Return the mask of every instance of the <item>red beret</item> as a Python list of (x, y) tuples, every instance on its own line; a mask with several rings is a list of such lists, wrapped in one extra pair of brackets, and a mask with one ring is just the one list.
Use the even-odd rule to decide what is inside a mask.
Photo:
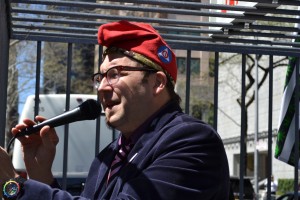
[[(108, 48), (119, 48), (130, 52), (126, 54), (151, 67), (158, 68), (155, 65), (159, 67), (159, 70), (164, 70), (172, 80), (175, 84), (177, 77), (177, 72), (176, 57), (168, 45), (154, 28), (148, 24), (142, 23), (124, 21), (120, 21), (101, 25), (98, 31), (98, 40), (99, 44)], [(133, 56), (135, 53), (139, 55)], [(142, 56), (142, 60), (140, 56), (140, 55)]]

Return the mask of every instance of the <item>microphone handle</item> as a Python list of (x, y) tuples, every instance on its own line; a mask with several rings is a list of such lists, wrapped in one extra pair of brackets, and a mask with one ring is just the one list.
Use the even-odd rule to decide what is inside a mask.
[(31, 126), (24, 129), (20, 132), (16, 134), (16, 137), (19, 137), (32, 134), (39, 131), (44, 126), (48, 124), (40, 125), (42, 124), (36, 124), (38, 125)]
[(62, 114), (52, 118), (44, 121), (40, 123), (33, 126), (28, 127), (22, 130), (20, 131), (22, 132), (17, 133), (15, 137), (19, 137), (32, 134), (37, 132), (41, 130), (43, 126), (49, 125), (51, 128), (59, 126), (73, 122), (80, 120), (80, 114), (79, 116), (80, 108), (77, 108), (70, 111), (68, 111)]

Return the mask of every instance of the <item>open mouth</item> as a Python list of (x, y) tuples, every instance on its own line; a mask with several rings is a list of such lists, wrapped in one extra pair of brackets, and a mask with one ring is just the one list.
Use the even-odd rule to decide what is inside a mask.
[(109, 109), (111, 109), (116, 105), (119, 103), (111, 102), (109, 102), (105, 104), (106, 106), (105, 107)]

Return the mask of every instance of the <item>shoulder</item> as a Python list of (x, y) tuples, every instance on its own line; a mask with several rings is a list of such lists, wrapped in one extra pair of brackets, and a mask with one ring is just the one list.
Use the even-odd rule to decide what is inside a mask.
[(172, 151), (177, 148), (177, 153), (181, 151), (190, 153), (193, 152), (197, 155), (205, 152), (206, 155), (212, 155), (217, 158), (217, 157), (225, 155), (225, 151), (223, 143), (220, 137), (216, 131), (209, 125), (200, 120), (185, 114), (179, 114), (162, 127), (159, 131), (155, 133), (156, 136), (149, 140), (156, 140), (154, 141), (156, 152), (158, 154), (162, 152)]
[(183, 113), (178, 113), (165, 127), (165, 131), (172, 135), (176, 135), (186, 137), (195, 137), (200, 139), (209, 138), (213, 138), (219, 140), (221, 140), (220, 136), (214, 128), (208, 124), (198, 119)]
[(186, 114), (180, 114), (174, 118), (159, 131), (158, 138), (155, 143), (156, 154), (171, 152), (175, 149), (178, 154), (187, 155), (185, 154), (193, 155), (201, 160), (207, 160), (213, 159), (215, 163), (220, 163), (219, 167), (228, 161), (227, 160), (223, 142), (219, 135), (211, 126), (204, 122), (198, 119), (192, 117)]

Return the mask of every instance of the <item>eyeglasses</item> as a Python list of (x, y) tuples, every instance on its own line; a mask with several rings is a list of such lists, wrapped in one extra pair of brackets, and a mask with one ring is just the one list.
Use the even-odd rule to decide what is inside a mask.
[(150, 68), (142, 67), (138, 67), (120, 66), (116, 66), (109, 69), (104, 73), (99, 72), (92, 75), (92, 79), (94, 87), (95, 87), (97, 90), (100, 85), (104, 77), (106, 77), (107, 80), (110, 86), (116, 84), (121, 76), (120, 72), (123, 71), (140, 71), (157, 72), (158, 70)]

